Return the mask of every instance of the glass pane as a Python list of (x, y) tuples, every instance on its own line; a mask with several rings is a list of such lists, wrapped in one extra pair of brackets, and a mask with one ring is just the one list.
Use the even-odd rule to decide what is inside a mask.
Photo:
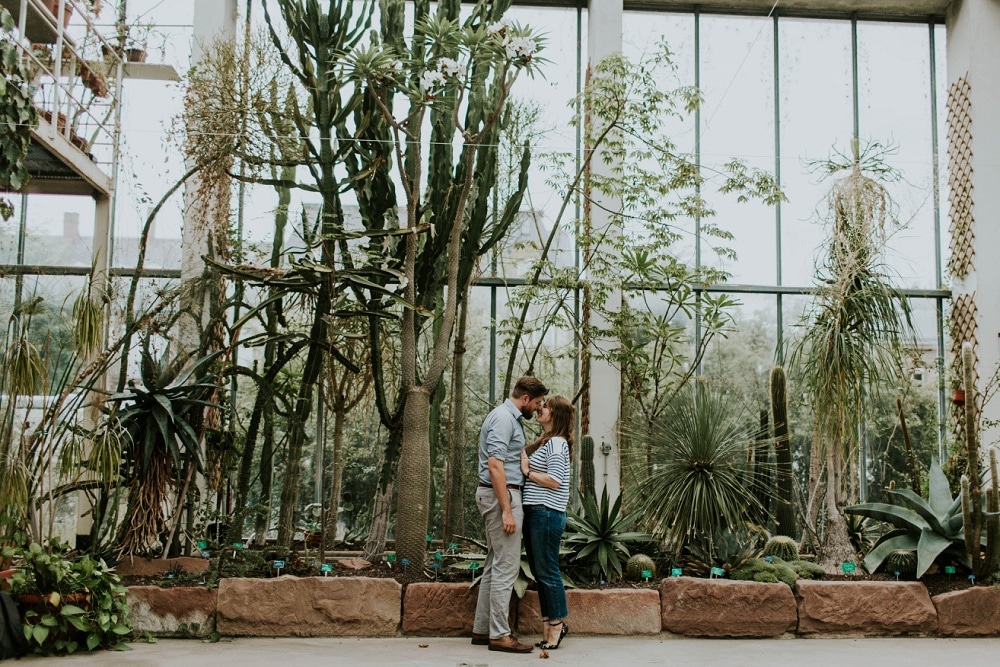
[(782, 205), (782, 285), (807, 286), (812, 285), (818, 249), (824, 240), (825, 197), (829, 189), (829, 181), (820, 182), (809, 166), (811, 162), (829, 157), (832, 148), (849, 147), (853, 132), (851, 56), (851, 32), (849, 22), (783, 19), (779, 23), (782, 184), (789, 201)]
[[(701, 156), (704, 173), (708, 180), (702, 192), (710, 207), (716, 209), (716, 216), (705, 222), (714, 223), (735, 237), (732, 241), (703, 237), (701, 251), (702, 264), (721, 267), (732, 274), (731, 282), (749, 284), (775, 284), (776, 278), (775, 209), (758, 202), (738, 203), (736, 195), (722, 195), (715, 193), (722, 181), (716, 174), (731, 158), (739, 158), (751, 167), (774, 171), (774, 141), (773, 20), (759, 17), (727, 17), (703, 16), (700, 23), (701, 62), (701, 86), (705, 99), (701, 112)], [(717, 257), (712, 249), (716, 246), (729, 246), (736, 250), (738, 257), (735, 261)]]
[(901, 172), (903, 180), (888, 187), (897, 204), (899, 221), (906, 225), (890, 238), (887, 256), (889, 264), (899, 275), (899, 284), (907, 287), (936, 288), (933, 179), (932, 112), (931, 108), (929, 30), (925, 24), (858, 23), (858, 58), (860, 134), (862, 141), (870, 140), (894, 146), (897, 150), (886, 158), (887, 163)]
[(714, 380), (735, 388), (754, 409), (765, 409), (769, 403), (768, 385), (770, 372), (774, 364), (777, 337), (776, 316), (777, 301), (775, 295), (747, 294), (735, 294), (730, 297), (742, 303), (731, 311), (735, 321), (733, 330), (725, 337), (717, 336), (711, 341), (703, 361), (703, 373)]
[[(28, 199), (23, 263), (27, 265), (68, 266), (90, 268), (92, 264), (91, 254), (93, 243), (95, 207), (92, 197), (45, 195), (30, 195)], [(6, 263), (16, 263), (16, 240), (13, 245), (3, 244)], [(18, 228), (16, 216), (5, 228), (9, 229), (11, 237), (16, 238)]]

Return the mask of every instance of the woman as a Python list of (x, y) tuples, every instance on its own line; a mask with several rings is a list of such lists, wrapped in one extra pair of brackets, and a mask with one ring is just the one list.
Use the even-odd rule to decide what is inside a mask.
[(524, 542), (529, 563), (537, 583), (540, 610), (543, 621), (543, 639), (536, 645), (544, 649), (557, 649), (568, 632), (566, 597), (559, 566), (559, 552), (562, 534), (566, 523), (566, 509), (569, 498), (570, 467), (574, 408), (566, 398), (554, 395), (544, 403), (536, 420), (544, 429), (543, 435), (524, 449), (520, 466), (525, 478), (522, 504), (524, 508)]

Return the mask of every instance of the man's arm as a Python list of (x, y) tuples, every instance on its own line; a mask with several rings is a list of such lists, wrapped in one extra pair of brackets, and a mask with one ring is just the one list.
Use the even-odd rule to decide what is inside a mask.
[(488, 469), (490, 474), (492, 486), (501, 508), (503, 529), (506, 534), (513, 534), (516, 529), (516, 522), (513, 515), (509, 500), (506, 478), (503, 461), (495, 457), (490, 456), (488, 460)]

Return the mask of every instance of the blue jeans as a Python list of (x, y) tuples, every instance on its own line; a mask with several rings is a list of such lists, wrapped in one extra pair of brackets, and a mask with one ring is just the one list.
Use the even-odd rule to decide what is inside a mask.
[(528, 561), (537, 584), (541, 617), (548, 619), (562, 619), (568, 615), (565, 591), (559, 565), (559, 550), (566, 521), (566, 513), (557, 511), (542, 505), (524, 505), (524, 540)]

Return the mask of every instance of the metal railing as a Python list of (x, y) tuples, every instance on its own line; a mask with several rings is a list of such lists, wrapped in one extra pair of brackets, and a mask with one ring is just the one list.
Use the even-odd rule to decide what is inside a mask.
[(15, 39), (35, 91), (34, 99), (40, 115), (49, 125), (49, 139), (59, 134), (107, 173), (112, 171), (118, 144), (118, 107), (124, 61), (122, 45), (113, 43), (97, 29), (90, 10), (79, 0), (2, 0), (3, 4), (14, 11), (16, 20)]

